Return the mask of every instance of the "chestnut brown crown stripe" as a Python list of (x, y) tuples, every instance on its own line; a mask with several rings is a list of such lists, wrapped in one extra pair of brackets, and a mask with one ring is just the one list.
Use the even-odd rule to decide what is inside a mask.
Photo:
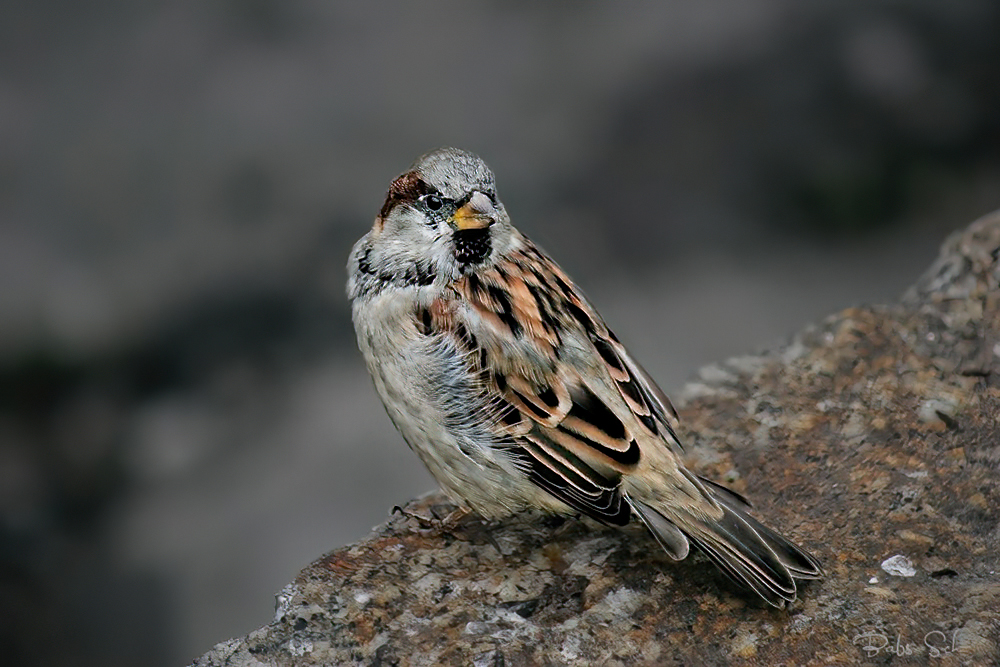
[(394, 207), (401, 203), (413, 203), (421, 196), (436, 191), (415, 172), (407, 172), (394, 180), (388, 190), (385, 201), (379, 213), (379, 218), (385, 219)]

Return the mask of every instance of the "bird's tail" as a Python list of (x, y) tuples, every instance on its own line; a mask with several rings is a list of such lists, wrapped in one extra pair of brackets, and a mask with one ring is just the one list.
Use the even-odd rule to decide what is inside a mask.
[(804, 550), (748, 514), (749, 503), (740, 495), (718, 484), (702, 479), (700, 485), (724, 511), (718, 520), (696, 519), (689, 514), (669, 513), (648, 503), (628, 497), (629, 503), (667, 552), (675, 559), (683, 559), (688, 554), (688, 541), (692, 542), (706, 554), (708, 558), (736, 583), (753, 591), (770, 604), (779, 608), (796, 599), (796, 579), (816, 579), (823, 575), (818, 561)]

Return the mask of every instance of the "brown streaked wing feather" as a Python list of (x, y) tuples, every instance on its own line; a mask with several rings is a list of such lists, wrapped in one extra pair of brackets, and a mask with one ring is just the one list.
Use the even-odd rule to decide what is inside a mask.
[[(639, 462), (639, 452), (637, 442), (613, 438), (592, 423), (596, 422), (608, 428), (607, 420), (615, 419), (609, 410), (602, 418), (606, 421), (582, 419), (578, 392), (571, 393), (557, 377), (550, 378), (551, 382), (534, 385), (522, 377), (510, 374), (501, 375), (495, 370), (491, 372), (492, 386), (487, 388), (487, 392), (499, 392), (506, 404), (505, 419), (496, 425), (503, 435), (503, 447), (525, 471), (533, 483), (573, 508), (601, 522), (616, 525), (624, 525), (629, 522), (630, 508), (623, 500), (620, 488), (621, 474)], [(624, 426), (616, 420), (618, 429), (627, 436)]]
[(477, 374), (484, 379), (484, 392), (496, 399), (495, 429), (502, 435), (503, 448), (523, 468), (535, 484), (572, 507), (600, 521), (623, 526), (631, 513), (620, 492), (621, 476), (639, 464), (640, 451), (634, 435), (636, 429), (657, 433), (654, 413), (641, 386), (618, 350), (620, 345), (561, 270), (530, 244), (518, 261), (462, 277), (453, 285), (463, 302), (470, 305), (502, 337), (527, 338), (542, 352), (558, 360), (566, 326), (582, 327), (605, 362), (611, 380), (605, 384), (618, 387), (633, 419), (626, 420), (611, 407), (571, 367), (554, 365), (550, 370), (532, 368), (531, 376), (518, 370), (519, 364), (494, 356), (503, 353), (494, 346), (484, 346), (467, 335), (459, 337)]
[(628, 367), (634, 382), (640, 389), (646, 404), (657, 424), (663, 428), (670, 437), (663, 438), (679, 452), (683, 451), (683, 445), (675, 432), (680, 421), (677, 412), (669, 399), (644, 368), (637, 362), (612, 333), (613, 339), (620, 357)]
[(607, 370), (629, 408), (647, 431), (654, 435), (659, 435), (676, 452), (681, 452), (683, 447), (676, 433), (678, 420), (676, 411), (667, 397), (651, 377), (632, 356), (608, 327), (580, 291), (560, 268), (535, 247), (531, 246), (525, 253), (532, 262), (531, 275), (542, 285), (555, 285), (564, 300), (559, 306), (579, 323), (604, 362)]
[[(634, 438), (633, 426), (601, 399), (573, 367), (554, 365), (548, 369), (532, 368), (530, 374), (520, 371), (521, 364), (493, 357), (501, 353), (491, 346), (482, 358), (493, 374), (494, 389), (527, 418), (534, 422), (547, 442), (574, 438), (585, 461), (591, 455), (597, 457), (596, 465), (605, 465), (625, 473), (638, 463), (638, 446)], [(494, 327), (506, 326), (508, 331), (498, 330), (497, 335), (528, 339), (540, 350), (552, 349), (554, 360), (559, 356), (559, 323), (573, 307), (571, 301), (579, 299), (565, 276), (550, 262), (538, 261), (541, 254), (526, 254), (521, 263), (513, 263), (505, 270), (496, 267), (465, 277), (456, 283), (456, 288), (473, 308)], [(629, 383), (623, 394), (633, 415), (639, 410), (649, 415), (639, 391), (624, 374), (624, 365), (618, 360), (617, 365)], [(566, 300), (561, 312), (555, 311), (554, 294)], [(531, 269), (514, 272), (512, 268), (526, 265)], [(539, 298), (539, 292), (549, 294), (549, 298)], [(606, 331), (598, 319), (596, 324)]]
[(629, 522), (631, 514), (629, 505), (625, 501), (619, 487), (620, 476), (603, 477), (592, 468), (577, 460), (574, 465), (568, 465), (565, 460), (552, 454), (560, 449), (535, 437), (507, 438), (499, 445), (524, 471), (535, 485), (576, 510), (602, 523), (622, 526)]

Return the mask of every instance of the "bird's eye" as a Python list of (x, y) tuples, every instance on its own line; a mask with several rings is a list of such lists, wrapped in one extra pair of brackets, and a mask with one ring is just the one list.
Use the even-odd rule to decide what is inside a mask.
[(419, 199), (430, 211), (438, 211), (444, 206), (444, 201), (442, 197), (433, 193), (421, 195)]

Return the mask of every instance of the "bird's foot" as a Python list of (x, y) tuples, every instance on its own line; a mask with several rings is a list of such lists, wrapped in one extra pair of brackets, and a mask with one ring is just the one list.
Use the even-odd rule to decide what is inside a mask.
[(459, 540), (472, 542), (483, 541), (492, 545), (501, 554), (504, 553), (490, 531), (491, 523), (469, 508), (460, 506), (454, 508), (442, 516), (438, 511), (442, 506), (436, 505), (429, 508), (431, 516), (425, 516), (398, 506), (393, 507), (392, 511), (416, 522), (421, 532), (449, 535)]

